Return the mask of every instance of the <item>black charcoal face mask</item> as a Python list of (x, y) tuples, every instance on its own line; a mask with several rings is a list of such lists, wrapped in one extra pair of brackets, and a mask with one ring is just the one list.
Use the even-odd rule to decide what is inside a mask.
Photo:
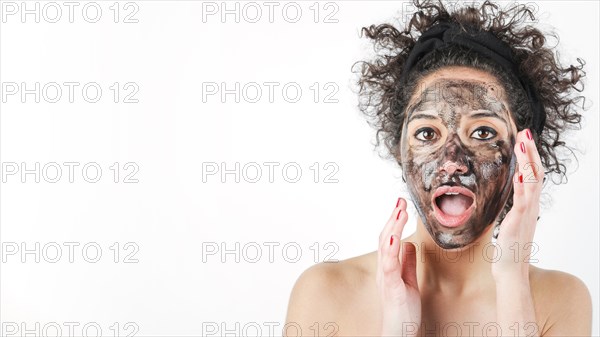
[(463, 247), (473, 242), (491, 225), (495, 223), (510, 195), (516, 160), (513, 151), (516, 136), (507, 106), (498, 97), (498, 87), (480, 81), (453, 79), (438, 79), (422, 90), (408, 107), (402, 133), (401, 150), (403, 165), (403, 174), (413, 201), (425, 227), (436, 243), (442, 248), (447, 249)]

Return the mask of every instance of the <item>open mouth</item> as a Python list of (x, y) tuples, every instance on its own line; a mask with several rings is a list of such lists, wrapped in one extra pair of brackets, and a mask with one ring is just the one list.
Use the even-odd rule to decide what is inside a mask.
[(470, 190), (460, 186), (442, 186), (436, 189), (432, 198), (432, 203), (434, 210), (434, 215), (441, 225), (450, 228), (461, 226), (471, 215), (475, 205), (475, 195)]

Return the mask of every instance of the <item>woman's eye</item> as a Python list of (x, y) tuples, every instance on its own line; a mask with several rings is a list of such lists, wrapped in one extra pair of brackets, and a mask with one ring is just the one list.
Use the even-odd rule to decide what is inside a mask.
[(416, 131), (415, 136), (418, 139), (422, 141), (429, 141), (434, 140), (436, 135), (434, 130), (432, 128), (426, 127), (427, 128), (422, 128)]
[(480, 140), (488, 140), (494, 138), (497, 134), (497, 133), (494, 129), (487, 127), (481, 127), (477, 129), (470, 136)]

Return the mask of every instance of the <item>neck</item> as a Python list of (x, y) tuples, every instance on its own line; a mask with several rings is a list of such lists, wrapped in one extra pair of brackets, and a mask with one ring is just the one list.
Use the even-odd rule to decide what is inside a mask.
[(435, 243), (419, 217), (416, 232), (404, 240), (415, 244), (417, 251), (417, 270), (419, 282), (419, 286), (445, 293), (457, 294), (470, 293), (478, 290), (492, 282), (491, 265), (495, 252), (491, 243), (493, 226), (489, 226), (477, 240), (465, 247), (454, 249), (442, 249)]

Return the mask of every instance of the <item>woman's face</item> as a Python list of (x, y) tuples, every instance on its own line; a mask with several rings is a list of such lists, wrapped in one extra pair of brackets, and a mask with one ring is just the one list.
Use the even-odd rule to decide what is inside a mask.
[(477, 239), (495, 220), (503, 208), (510, 194), (515, 165), (514, 146), (517, 131), (504, 96), (504, 90), (494, 77), (485, 72), (465, 67), (452, 67), (439, 70), (429, 75), (421, 81), (407, 107), (400, 145), (404, 175), (413, 201), (425, 227), (437, 244), (444, 249), (464, 247)]

